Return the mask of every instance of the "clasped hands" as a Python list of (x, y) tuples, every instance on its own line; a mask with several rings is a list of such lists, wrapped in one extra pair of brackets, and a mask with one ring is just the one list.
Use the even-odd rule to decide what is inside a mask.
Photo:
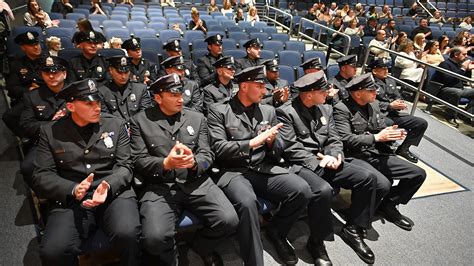
[(255, 137), (250, 140), (249, 145), (252, 148), (256, 148), (266, 143), (270, 146), (272, 145), (274, 140), (278, 134), (279, 130), (283, 125), (283, 123), (278, 123), (278, 124), (264, 131)]
[[(93, 194), (92, 199), (83, 200), (82, 205), (87, 208), (92, 208), (96, 207), (105, 202), (110, 186), (104, 179), (96, 189)], [(76, 200), (81, 201), (84, 197), (92, 185), (94, 174), (90, 173), (87, 178), (82, 181), (82, 182), (75, 186), (74, 191), (74, 196)]]
[(340, 154), (338, 154), (337, 158), (334, 157), (330, 155), (323, 155), (323, 154), (318, 152), (317, 154), (317, 158), (321, 160), (319, 164), (320, 167), (324, 168), (328, 168), (333, 170), (337, 170), (340, 165), (341, 165), (342, 161), (342, 155)]
[(383, 130), (376, 134), (374, 136), (376, 142), (384, 142), (401, 140), (405, 139), (405, 138), (407, 134), (406, 130), (399, 128), (398, 129), (398, 125), (392, 125), (394, 126), (387, 127), (383, 129)]
[(195, 166), (195, 162), (194, 155), (191, 149), (186, 146), (178, 141), (176, 143), (166, 158), (164, 159), (163, 164), (164, 170), (167, 171), (175, 169), (181, 169), (192, 168)]

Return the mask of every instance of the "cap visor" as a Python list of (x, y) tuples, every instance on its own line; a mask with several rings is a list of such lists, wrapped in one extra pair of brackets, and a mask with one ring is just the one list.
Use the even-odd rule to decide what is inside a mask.
[(41, 68), (41, 71), (51, 73), (53, 73), (61, 71), (65, 71), (66, 69), (63, 67), (59, 67), (55, 66), (53, 67), (45, 67)]
[(100, 95), (98, 93), (94, 93), (94, 94), (87, 95), (80, 97), (77, 98), (77, 100), (93, 102), (94, 101), (100, 101), (101, 99)]

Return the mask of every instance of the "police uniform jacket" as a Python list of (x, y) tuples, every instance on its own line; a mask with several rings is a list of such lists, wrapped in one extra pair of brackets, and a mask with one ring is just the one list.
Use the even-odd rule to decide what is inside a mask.
[(112, 199), (118, 197), (127, 198), (134, 197), (135, 193), (130, 188), (130, 183), (132, 179), (132, 165), (129, 138), (126, 127), (125, 121), (108, 114), (102, 114), (99, 122), (93, 125), (93, 134), (87, 143), (83, 140), (70, 116), (66, 117), (55, 122), (44, 125), (41, 130), (37, 151), (37, 156), (34, 163), (35, 167), (32, 181), (34, 191), (39, 193), (41, 197), (56, 201), (62, 206), (73, 200), (72, 192), (75, 186), (85, 179), (89, 174), (94, 173), (94, 180), (89, 191), (93, 191), (104, 179), (110, 186), (108, 197)]
[(374, 77), (376, 88), (377, 86), (377, 95), (376, 97), (379, 103), (380, 110), (384, 115), (397, 116), (406, 115), (405, 113), (401, 113), (397, 110), (390, 109), (390, 103), (396, 100), (401, 99), (400, 93), (396, 86), (396, 82), (392, 79), (387, 78), (384, 80), (379, 79)]
[(203, 98), (200, 87), (199, 86), (197, 82), (186, 78), (184, 78), (183, 81), (183, 95), (182, 93), (183, 101), (183, 105), (198, 112), (202, 113), (203, 109)]
[(10, 72), (6, 79), (6, 87), (8, 91), (8, 96), (15, 100), (20, 100), (24, 93), (28, 91), (33, 82), (39, 85), (44, 84), (41, 76), (40, 69), (40, 60), (32, 60), (25, 55), (17, 60), (13, 60), (10, 67)]
[(98, 81), (104, 81), (107, 77), (108, 65), (106, 62), (105, 58), (100, 55), (96, 55), (90, 62), (82, 54), (75, 57), (70, 60), (71, 67), (74, 71), (76, 80), (82, 80), (86, 78), (94, 78)]
[[(440, 83), (444, 85), (444, 87), (450, 87), (463, 89), (463, 81), (455, 77), (451, 76), (448, 75), (438, 71), (437, 71), (433, 74), (432, 81), (434, 81)], [(471, 71), (466, 71), (462, 69), (460, 64), (454, 61), (450, 58), (439, 64), (439, 67), (444, 69), (470, 78), (471, 76)]]
[(101, 108), (103, 112), (109, 113), (128, 121), (131, 116), (152, 106), (152, 100), (145, 84), (133, 82), (128, 82), (123, 88), (119, 88), (113, 81), (109, 81), (105, 85), (99, 86), (99, 91), (102, 97), (102, 103)]
[(337, 158), (338, 154), (344, 157), (343, 150), (343, 144), (335, 126), (332, 113), (333, 109), (331, 105), (320, 105), (309, 108), (305, 107), (299, 97), (289, 101), (276, 109), (278, 120), (284, 124), (280, 131), (285, 147), (284, 157), (286, 162), (290, 164), (296, 164), (295, 169), (297, 172), (300, 165), (314, 171), (319, 167), (320, 160), (316, 157), (317, 153), (321, 153), (325, 155), (329, 155)]
[[(146, 184), (146, 191), (154, 191), (157, 193), (145, 193), (143, 200), (155, 200), (168, 191), (168, 185), (177, 184), (184, 192), (204, 195), (207, 191), (201, 191), (197, 190), (202, 181), (207, 179), (206, 172), (214, 161), (214, 155), (210, 148), (207, 131), (208, 131), (205, 117), (201, 114), (186, 108), (171, 118), (175, 121), (172, 127), (168, 121), (169, 117), (165, 116), (157, 106), (148, 109), (136, 115), (130, 120), (131, 128), (131, 137), (133, 160), (136, 173)], [(163, 163), (170, 151), (176, 143), (177, 140), (192, 150), (195, 158), (196, 166), (196, 170), (188, 169), (176, 169), (166, 172), (163, 168)]]
[(252, 67), (260, 65), (265, 60), (259, 59), (250, 59), (248, 56), (248, 55), (243, 58), (237, 59), (235, 64), (236, 68), (236, 73), (240, 72), (240, 71), (249, 67)]
[(271, 105), (275, 107), (275, 108), (279, 106), (284, 103), (276, 102), (274, 101), (273, 94), (273, 90), (277, 88), (283, 88), (288, 86), (288, 82), (285, 80), (280, 78), (273, 82), (266, 80), (265, 85), (267, 92), (263, 99), (262, 98), (262, 103)]
[(55, 93), (49, 89), (46, 85), (43, 85), (32, 91), (25, 93), (23, 97), (24, 108), (21, 114), (20, 121), (20, 126), (23, 130), (25, 136), (36, 141), (39, 138), (40, 128), (43, 125), (51, 121), (55, 114), (59, 111), (66, 108), (64, 100), (57, 98)]
[(237, 97), (233, 97), (228, 103), (218, 104), (211, 106), (208, 116), (209, 133), (211, 141), (212, 149), (215, 153), (216, 159), (215, 163), (220, 170), (216, 177), (220, 187), (226, 186), (232, 178), (248, 171), (253, 171), (265, 174), (283, 174), (288, 173), (287, 169), (277, 165), (280, 161), (283, 148), (283, 144), (281, 139), (278, 135), (274, 141), (271, 149), (265, 144), (252, 150), (249, 145), (251, 139), (255, 137), (261, 132), (277, 124), (277, 119), (275, 114), (275, 110), (272, 106), (259, 104), (252, 105), (253, 109), (253, 118), (250, 120), (246, 114), (245, 109)]
[(386, 127), (385, 117), (380, 110), (378, 101), (368, 104), (364, 107), (359, 105), (350, 97), (349, 98), (339, 102), (334, 107), (334, 111), (333, 112), (336, 128), (343, 142), (345, 154), (348, 156), (359, 158), (366, 156), (371, 156), (374, 154), (391, 154), (390, 143), (375, 142), (375, 135)]
[(216, 81), (211, 84), (207, 85), (203, 90), (204, 97), (203, 106), (206, 115), (210, 107), (210, 106), (216, 103), (223, 103), (227, 101), (232, 97), (238, 92), (238, 85), (230, 81), (227, 86), (223, 85), (217, 78)]
[(346, 80), (338, 73), (334, 78), (333, 77), (329, 83), (334, 85), (335, 88), (339, 90), (338, 93), (338, 94), (333, 101), (334, 104), (341, 100), (346, 99), (350, 97), (349, 93), (345, 88), (345, 86), (352, 80), (350, 79)]
[(197, 64), (198, 75), (199, 75), (201, 83), (200, 86), (203, 87), (213, 82), (217, 77), (216, 70), (213, 64), (224, 55), (220, 54), (217, 58), (208, 53), (207, 55), (198, 59)]
[(143, 83), (145, 79), (145, 75), (148, 71), (149, 76), (147, 77), (152, 81), (157, 80), (156, 65), (152, 63), (148, 60), (144, 58), (141, 58), (140, 62), (136, 65), (132, 63), (130, 65), (130, 80), (134, 82)]

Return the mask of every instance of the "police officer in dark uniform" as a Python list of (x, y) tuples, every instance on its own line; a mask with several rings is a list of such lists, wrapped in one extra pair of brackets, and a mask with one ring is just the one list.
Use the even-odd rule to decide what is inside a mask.
[[(182, 95), (184, 91), (183, 83), (177, 74), (171, 74), (160, 78), (149, 87), (154, 93), (154, 99), (157, 105), (138, 114), (131, 119), (131, 140), (135, 169), (137, 173), (143, 180), (145, 187), (140, 199), (140, 211), (143, 227), (143, 242), (146, 253), (146, 264), (153, 265), (177, 265), (177, 250), (174, 238), (176, 222), (185, 207), (203, 220), (204, 227), (198, 231), (193, 241), (193, 248), (203, 259), (205, 265), (223, 265), (222, 258), (213, 250), (223, 238), (234, 232), (238, 222), (238, 218), (232, 206), (223, 193), (206, 173), (214, 161), (214, 155), (210, 148), (206, 119), (202, 114), (190, 110), (183, 106), (183, 100)], [(159, 256), (158, 260), (152, 261), (155, 256)]]
[(286, 237), (292, 225), (298, 218), (303, 211), (311, 196), (310, 188), (303, 179), (291, 173), (287, 169), (277, 165), (280, 161), (282, 149), (282, 144), (277, 132), (282, 125), (278, 124), (273, 106), (259, 104), (266, 93), (264, 82), (264, 65), (245, 69), (235, 76), (239, 86), (239, 90), (236, 96), (232, 97), (229, 102), (211, 106), (208, 117), (209, 131), (212, 148), (216, 156), (216, 165), (220, 171), (216, 175), (217, 183), (235, 207), (240, 219), (240, 223), (237, 233), (239, 241), (241, 255), (245, 265), (263, 265), (263, 252), (258, 214), (258, 203), (256, 195), (276, 203), (280, 202), (281, 206), (266, 229), (267, 237), (275, 248), (283, 264), (296, 264), (298, 260), (293, 249), (287, 241)]
[(418, 162), (418, 158), (409, 151), (409, 147), (412, 145), (418, 146), (426, 130), (428, 125), (427, 121), (421, 118), (410, 115), (400, 111), (407, 109), (407, 105), (403, 100), (396, 86), (396, 83), (393, 79), (387, 78), (388, 74), (388, 61), (384, 58), (378, 58), (369, 65), (373, 75), (377, 89), (377, 98), (381, 112), (386, 116), (386, 122), (390, 125), (394, 124), (407, 131), (407, 136), (401, 145), (397, 149), (395, 153), (414, 163)]
[[(326, 100), (328, 84), (324, 73), (320, 71), (313, 73), (308, 73), (296, 81), (294, 85), (299, 91), (298, 97), (276, 109), (278, 120), (284, 124), (280, 131), (285, 144), (284, 159), (290, 165), (294, 165), (293, 170), (306, 180), (312, 189), (314, 196), (308, 206), (309, 225), (311, 232), (307, 246), (317, 265), (328, 265), (330, 261), (324, 246), (324, 240), (334, 239), (331, 215), (332, 187), (341, 187), (352, 190), (351, 197), (351, 207), (347, 210), (346, 223), (341, 232), (341, 237), (353, 248), (363, 261), (369, 264), (373, 264), (375, 260), (374, 254), (363, 240), (363, 234), (370, 226), (376, 206), (390, 189), (391, 184), (385, 177), (378, 181), (376, 175), (371, 173), (377, 171), (364, 161), (351, 158), (344, 158), (343, 145), (334, 123), (331, 105), (324, 104)], [(376, 191), (377, 182), (381, 182), (380, 191)]]
[(262, 62), (265, 67), (266, 71), (265, 88), (267, 89), (267, 93), (265, 97), (262, 101), (262, 103), (269, 104), (276, 108), (288, 101), (289, 97), (289, 91), (288, 84), (287, 80), (281, 79), (280, 80), (278, 59), (269, 59)]
[(130, 81), (129, 78), (131, 74), (130, 69), (132, 63), (130, 57), (120, 56), (116, 56), (107, 58), (111, 80), (106, 82), (98, 88), (101, 95), (101, 108), (103, 112), (109, 113), (128, 121), (135, 114), (152, 106), (152, 103), (150, 95), (145, 84)]
[(261, 65), (263, 61), (260, 57), (261, 49), (262, 44), (258, 38), (253, 38), (255, 39), (251, 39), (243, 44), (243, 46), (246, 50), (247, 54), (244, 58), (237, 59), (236, 62), (236, 71), (237, 73), (249, 67), (253, 67), (256, 66)]
[(121, 47), (127, 51), (127, 55), (131, 58), (130, 71), (130, 81), (134, 82), (143, 83), (149, 85), (155, 80), (157, 79), (157, 66), (149, 61), (149, 60), (142, 57), (142, 51), (140, 43), (140, 38), (135, 38), (133, 37), (124, 41)]
[(238, 85), (232, 81), (234, 77), (235, 73), (235, 62), (233, 56), (225, 56), (220, 59), (216, 61), (213, 65), (216, 68), (217, 78), (214, 82), (204, 87), (203, 92), (204, 97), (203, 106), (205, 115), (207, 115), (209, 109), (212, 104), (217, 103), (222, 103), (228, 100), (236, 94), (238, 90)]
[[(351, 156), (368, 162), (389, 180), (400, 180), (397, 185), (393, 186), (378, 208), (378, 212), (389, 221), (405, 230), (411, 230), (414, 224), (410, 219), (400, 213), (395, 206), (399, 204), (407, 204), (412, 197), (421, 186), (426, 178), (426, 174), (424, 170), (413, 164), (395, 156), (390, 146), (393, 141), (405, 138), (406, 132), (394, 126), (387, 126), (383, 115), (376, 100), (376, 86), (371, 72), (352, 79), (345, 87), (350, 93), (350, 97), (337, 103), (334, 107), (334, 118), (337, 129), (343, 141), (346, 156)], [(384, 179), (381, 177), (376, 180)]]
[(140, 253), (139, 243), (140, 223), (136, 195), (130, 185), (132, 178), (132, 164), (129, 140), (125, 121), (108, 114), (100, 114), (100, 99), (96, 83), (91, 78), (72, 83), (59, 92), (58, 97), (65, 100), (70, 115), (53, 123), (49, 123), (41, 127), (40, 139), (38, 145), (32, 182), (34, 191), (41, 197), (50, 200), (51, 206), (40, 247), (40, 256), (43, 265), (77, 265), (83, 241), (93, 235), (98, 228), (102, 229), (120, 255), (121, 265), (139, 265)]
[[(323, 70), (323, 67), (322, 67), (320, 58), (316, 57), (315, 58), (311, 58), (302, 63), (300, 66), (303, 70), (305, 75), (309, 73), (317, 72)], [(290, 86), (291, 99), (298, 97), (300, 91), (292, 86)], [(332, 85), (330, 85), (328, 89), (328, 98), (331, 93), (332, 89)]]
[(216, 34), (208, 37), (204, 40), (208, 43), (207, 47), (209, 52), (206, 56), (199, 58), (197, 62), (197, 68), (198, 72), (201, 82), (200, 86), (203, 87), (213, 82), (217, 77), (216, 71), (213, 65), (216, 61), (222, 57), (223, 48), (222, 47), (222, 38), (223, 38), (220, 34)]
[(185, 72), (184, 59), (182, 56), (173, 56), (175, 57), (170, 57), (161, 63), (162, 66), (165, 70), (167, 75), (175, 73), (181, 78), (184, 87), (183, 94), (183, 98), (184, 102), (183, 105), (198, 112), (202, 113), (203, 109), (203, 98), (201, 90), (197, 82), (186, 78)]
[[(25, 137), (36, 143), (39, 139), (40, 127), (51, 121), (57, 120), (66, 115), (66, 108), (65, 101), (57, 97), (57, 93), (64, 87), (67, 74), (67, 69), (68, 65), (67, 61), (59, 57), (50, 56), (40, 59), (41, 71), (42, 78), (45, 82), (39, 88), (25, 93), (23, 97), (23, 110), (20, 117), (20, 126)], [(33, 162), (36, 152), (36, 146), (32, 146), (27, 152), (24, 159), (21, 164), (21, 170), (25, 183), (32, 187), (31, 177), (33, 172)]]
[(78, 56), (71, 59), (70, 63), (75, 75), (76, 80), (82, 80), (86, 78), (95, 78), (98, 82), (102, 82), (107, 79), (107, 75), (106, 75), (108, 67), (105, 58), (97, 54), (97, 44), (102, 42), (95, 31), (90, 31), (88, 32), (79, 32), (77, 35), (76, 42), (81, 50), (82, 54)]
[(340, 70), (336, 76), (329, 81), (330, 85), (331, 83), (337, 91), (337, 95), (334, 95), (332, 103), (335, 104), (340, 100), (349, 98), (349, 94), (345, 88), (348, 82), (352, 80), (355, 77), (357, 69), (357, 55), (347, 55), (349, 56), (344, 56), (336, 60), (338, 64)]
[(25, 92), (33, 90), (37, 88), (43, 83), (41, 75), (39, 70), (40, 66), (39, 61), (42, 55), (42, 50), (39, 41), (37, 32), (26, 32), (16, 36), (14, 40), (26, 55), (16, 60), (13, 60), (10, 66), (10, 71), (6, 79), (6, 86), (11, 102), (11, 108), (6, 111), (3, 115), (3, 120), (7, 126), (16, 136), (23, 137), (24, 135), (19, 123), (21, 113), (23, 109), (22, 97)]
[[(183, 56), (182, 50), (180, 46), (181, 39), (170, 39), (163, 47), (167, 55), (167, 57), (178, 56)], [(201, 82), (197, 69), (197, 67), (192, 61), (188, 59), (184, 59), (185, 72), (186, 78), (196, 81), (200, 86)], [(160, 76), (165, 75), (166, 75), (166, 73), (164, 69), (160, 69)]]

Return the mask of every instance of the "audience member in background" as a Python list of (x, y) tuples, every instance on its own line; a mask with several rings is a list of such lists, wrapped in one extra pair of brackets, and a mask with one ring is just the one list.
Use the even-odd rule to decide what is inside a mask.
[(133, 1), (134, 0), (123, 0), (118, 4), (127, 4), (131, 6), (132, 8), (134, 6)]
[(64, 16), (68, 13), (72, 13), (73, 11), (73, 7), (69, 0), (59, 0), (61, 1), (57, 1), (53, 2), (53, 4), (51, 8), (51, 12), (60, 13)]
[(348, 14), (350, 10), (350, 6), (347, 4), (345, 4), (341, 10), (340, 15), (343, 19)]
[(174, 0), (160, 0), (161, 6), (170, 6), (175, 7), (175, 5)]
[(99, 14), (106, 15), (102, 8), (101, 1), (99, 0), (92, 0), (91, 3), (90, 14)]
[(28, 0), (27, 3), (27, 11), (24, 16), (24, 22), (26, 26), (35, 26), (43, 28), (48, 28), (54, 26), (55, 26), (59, 23), (56, 21), (53, 23), (50, 18), (48, 14), (42, 10), (37, 1), (38, 0)]
[(126, 40), (125, 40), (121, 47), (126, 50), (126, 54), (131, 58), (130, 69), (130, 81), (135, 82), (143, 83), (149, 85), (157, 79), (157, 69), (158, 67), (147, 59), (143, 58), (142, 53), (140, 42), (140, 38), (131, 38)]
[(355, 20), (357, 25), (358, 22), (359, 24), (359, 21), (356, 15), (354, 10), (352, 9), (350, 9), (345, 17), (343, 17), (343, 22), (345, 23), (349, 23), (350, 21)]
[(332, 18), (333, 17), (335, 16), (338, 9), (338, 6), (336, 2), (332, 2), (329, 9), (329, 14)]
[(12, 11), (10, 7), (4, 0), (0, 0), (0, 78), (3, 78), (8, 70), (8, 56), (6, 56), (7, 52), (7, 41), (10, 36), (12, 29), (12, 21), (14, 20), (14, 16)]
[(257, 22), (259, 21), (259, 17), (257, 13), (257, 8), (255, 6), (251, 6), (253, 7), (250, 7), (246, 18), (246, 21), (249, 21), (255, 23), (253, 22)]
[(398, 51), (401, 44), (405, 42), (408, 38), (408, 37), (407, 33), (402, 31), (403, 32), (399, 32), (397, 36), (397, 39), (393, 48), (394, 51)]
[(328, 30), (328, 36), (330, 39), (331, 44), (332, 42), (332, 47), (337, 50), (343, 52), (341, 51), (345, 48), (344, 45), (344, 38), (339, 34), (337, 32), (344, 32), (344, 28), (341, 17), (335, 17), (330, 27), (333, 30)]
[(188, 28), (191, 30), (200, 30), (204, 32), (205, 34), (208, 31), (206, 23), (204, 20), (200, 19), (200, 15), (198, 10), (194, 7), (191, 9), (191, 13), (192, 19), (189, 23), (189, 24)]
[[(418, 63), (414, 62), (414, 61), (397, 56), (395, 60), (395, 66), (401, 68), (402, 70), (400, 77), (400, 79), (404, 80), (416, 87), (421, 80), (423, 73), (423, 68), (418, 67)], [(414, 45), (411, 40), (407, 40), (407, 41), (401, 44), (399, 48), (399, 53), (414, 59), (420, 59), (422, 55), (421, 51), (415, 55), (414, 51)]]
[[(122, 39), (121, 38), (113, 37), (109, 40), (108, 45), (109, 47), (107, 48), (116, 49), (122, 49), (121, 47), (123, 43)], [(124, 49), (125, 53), (127, 52)]]
[(374, 5), (371, 5), (365, 16), (366, 16), (367, 19), (372, 19), (372, 18), (377, 20), (378, 19), (378, 15)]
[[(469, 102), (465, 110), (474, 115), (474, 88), (465, 88), (462, 80), (456, 77), (451, 76), (437, 70), (431, 79), (444, 85), (437, 96), (453, 105), (457, 106), (461, 97), (469, 99)], [(439, 67), (470, 78), (472, 75), (472, 69), (474, 69), (474, 61), (467, 59), (467, 50), (462, 47), (455, 47), (451, 49), (449, 58), (445, 62), (440, 63)], [(446, 121), (457, 128), (459, 125), (456, 120), (456, 113), (452, 110), (446, 107), (445, 115)]]
[(443, 35), (438, 38), (439, 46), (439, 51), (443, 54), (449, 54), (450, 50), (451, 50), (449, 37), (445, 35)]
[(367, 24), (364, 28), (364, 36), (371, 36), (375, 37), (377, 33), (378, 26), (377, 25), (377, 19), (372, 17), (373, 18), (369, 18)]
[(219, 7), (217, 5), (215, 0), (210, 0), (210, 2), (207, 8), (207, 12), (210, 13), (215, 12), (219, 12)]
[[(74, 34), (71, 41), (77, 46), (78, 45), (76, 40), (77, 36), (80, 32), (84, 32), (87, 33), (91, 31), (94, 31), (93, 27), (89, 20), (82, 18), (84, 19), (79, 19), (77, 23), (77, 27), (78, 31), (74, 33)], [(97, 37), (99, 41), (99, 45), (106, 42), (106, 38), (105, 37), (102, 33), (98, 32), (95, 32)]]
[(8, 17), (10, 21), (11, 20), (13, 21), (15, 18), (13, 13), (8, 3), (4, 2), (4, 0), (0, 0), (0, 13), (5, 13), (5, 17)]
[(46, 39), (46, 45), (48, 49), (49, 54), (52, 56), (58, 56), (58, 52), (62, 49), (61, 46), (61, 40), (60, 38), (55, 36), (52, 36)]
[(445, 21), (444, 17), (442, 16), (440, 11), (435, 11), (434, 16), (430, 18), (429, 22), (431, 26), (432, 25), (439, 24), (437, 25), (442, 26)]
[(382, 10), (383, 11), (379, 12), (378, 16), (379, 20), (381, 18), (390, 19), (388, 20), (393, 20), (394, 18), (394, 16), (392, 15), (390, 7), (388, 5), (384, 5)]
[(387, 24), (382, 26), (381, 29), (384, 29), (386, 33), (386, 38), (392, 38), (392, 40), (396, 40), (394, 42), (399, 38), (397, 38), (398, 34), (398, 30), (396, 29), (396, 25), (395, 20), (392, 19), (388, 21)]
[(414, 38), (418, 33), (422, 33), (424, 34), (426, 39), (429, 40), (433, 39), (432, 38), (432, 32), (430, 28), (428, 26), (428, 21), (426, 18), (422, 18), (419, 20), (418, 27), (414, 28), (411, 33), (410, 39), (414, 40)]
[(317, 19), (316, 11), (315, 11), (314, 7), (310, 7), (307, 14), (304, 16), (309, 20), (316, 21)]
[(438, 65), (445, 60), (443, 56), (439, 50), (439, 42), (437, 41), (428, 41), (425, 46), (424, 49), (421, 60), (427, 63), (435, 65)]
[(469, 31), (473, 28), (472, 23), (472, 19), (469, 15), (468, 17), (464, 18), (462, 22), (460, 23), (459, 28)]
[(328, 25), (331, 22), (332, 18), (330, 14), (329, 13), (329, 9), (327, 7), (324, 7), (321, 9), (321, 13), (318, 18), (321, 21), (325, 21)]
[(386, 31), (381, 29), (377, 31), (377, 35), (374, 39), (370, 41), (369, 45), (371, 54), (375, 55), (375, 58), (378, 58), (385, 59), (389, 67), (390, 68), (391, 68), (392, 62), (390, 55), (388, 52), (378, 49), (376, 47), (380, 47), (384, 48), (389, 49), (392, 44), (397, 40), (392, 38), (386, 39)]
[(348, 22), (348, 26), (344, 31), (345, 34), (350, 35), (357, 35), (361, 37), (364, 35), (364, 30), (363, 32), (364, 26), (362, 25), (361, 24), (358, 28), (357, 25), (357, 21), (358, 20), (354, 19)]
[(245, 20), (244, 13), (243, 9), (242, 8), (238, 8), (236, 13), (234, 17), (235, 22), (237, 25), (239, 21), (243, 21)]
[(417, 33), (419, 34), (415, 35), (414, 39), (413, 39), (415, 51), (420, 52), (424, 51), (424, 48), (426, 44), (425, 34), (421, 33)]
[(414, 19), (418, 16), (419, 12), (418, 6), (416, 2), (414, 3), (413, 3), (406, 15), (407, 16), (409, 16), (413, 18)]
[(470, 42), (469, 35), (469, 31), (465, 30), (460, 30), (462, 31), (459, 31), (453, 40), (451, 46), (456, 47), (454, 46), (459, 46), (467, 48), (468, 42), (469, 40)]
[(361, 3), (357, 3), (354, 8), (355, 14), (358, 17), (363, 17), (365, 15), (365, 11), (363, 5)]
[(228, 13), (233, 13), (233, 11), (234, 11), (230, 2), (230, 0), (224, 0), (223, 5), (223, 7), (221, 9), (221, 13), (224, 15)]

